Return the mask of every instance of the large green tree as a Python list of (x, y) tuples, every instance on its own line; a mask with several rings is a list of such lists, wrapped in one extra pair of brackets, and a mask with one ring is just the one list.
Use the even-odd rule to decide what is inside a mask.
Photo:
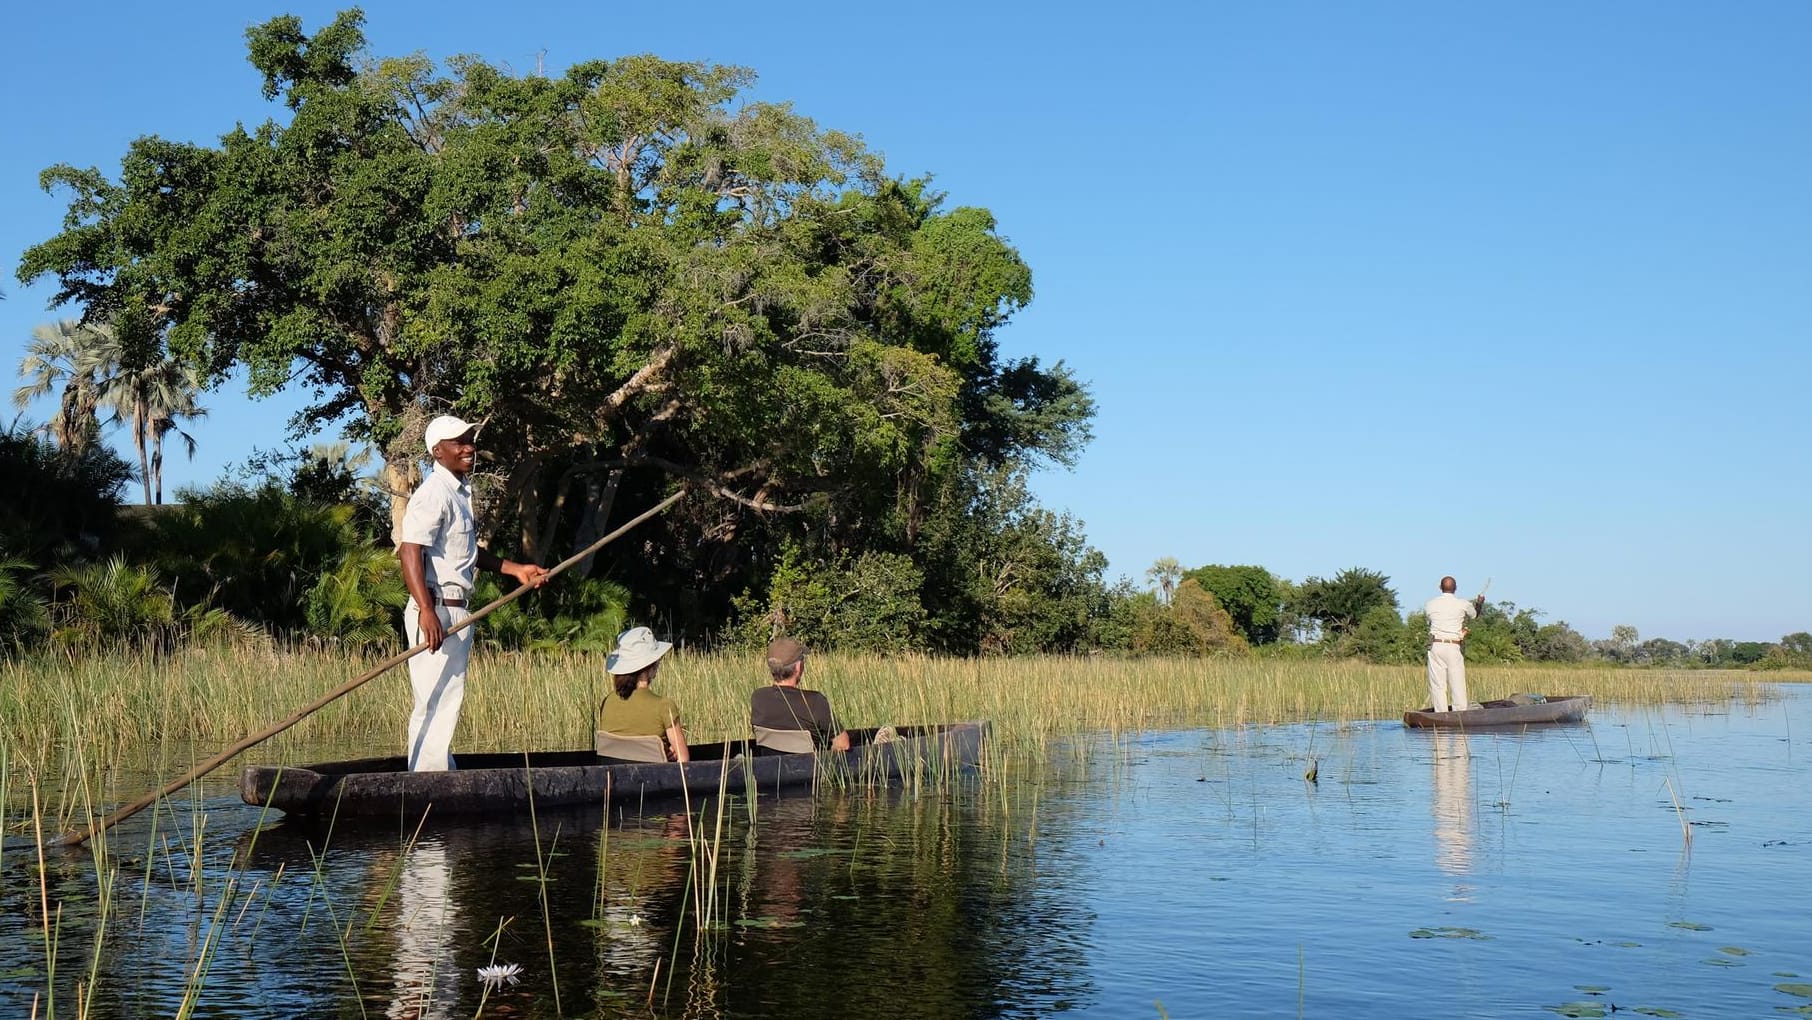
[(1292, 605), (1296, 612), (1319, 623), (1325, 638), (1338, 638), (1350, 634), (1369, 613), (1382, 606), (1395, 613), (1398, 609), (1397, 595), (1389, 586), (1389, 577), (1375, 571), (1354, 567), (1342, 570), (1331, 579), (1310, 577), (1299, 586)]
[(373, 58), (354, 9), (311, 36), (290, 16), (248, 30), (249, 58), (287, 114), (203, 146), (144, 137), (130, 146), (117, 181), (93, 169), (53, 166), (42, 181), (71, 195), (64, 231), (24, 253), (19, 279), (56, 278), (58, 298), (94, 318), (130, 314), (148, 337), (219, 380), (242, 365), (256, 394), (301, 385), (318, 397), (293, 424), (305, 433), (333, 421), (384, 451), (394, 515), (414, 482), (425, 420), (444, 410), (485, 421), (487, 507), (527, 557), (545, 559), (606, 528), (617, 500), (640, 505), (678, 483), (711, 497), (683, 502), (633, 564), (612, 567), (669, 586), (676, 599), (748, 580), (750, 544), (798, 533), (832, 557), (885, 541), (912, 544), (949, 477), (980, 465), (1071, 459), (1087, 439), (1093, 402), (1065, 368), (1002, 357), (993, 334), (1032, 295), (1030, 272), (984, 209), (950, 207), (925, 182), (895, 178), (854, 137), (821, 129), (783, 104), (739, 101), (750, 71), (641, 56), (579, 63), (557, 77), (515, 76), (479, 59)]
[(1238, 566), (1207, 565), (1186, 571), (1183, 577), (1194, 580), (1224, 608), (1245, 640), (1254, 645), (1274, 642), (1279, 639), (1287, 586), (1263, 567), (1254, 565)]

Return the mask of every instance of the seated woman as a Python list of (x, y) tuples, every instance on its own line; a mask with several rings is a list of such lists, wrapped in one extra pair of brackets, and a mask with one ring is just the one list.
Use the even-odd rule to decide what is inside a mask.
[(667, 760), (684, 763), (690, 759), (678, 708), (672, 700), (653, 693), (649, 686), (658, 672), (661, 658), (672, 648), (671, 643), (657, 640), (647, 627), (637, 627), (622, 633), (607, 660), (607, 669), (614, 681), (614, 695), (606, 696), (601, 707), (600, 727), (603, 737), (662, 737)]

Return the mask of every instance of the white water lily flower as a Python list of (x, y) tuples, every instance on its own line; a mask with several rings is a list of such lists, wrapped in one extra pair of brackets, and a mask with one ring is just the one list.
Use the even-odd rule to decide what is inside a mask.
[(522, 968), (517, 964), (494, 964), (478, 968), (477, 975), (481, 982), (488, 988), (494, 989), (506, 983), (513, 985), (519, 983), (519, 978)]
[(643, 922), (643, 920), (639, 914), (632, 914), (628, 922), (632, 926), (640, 926)]

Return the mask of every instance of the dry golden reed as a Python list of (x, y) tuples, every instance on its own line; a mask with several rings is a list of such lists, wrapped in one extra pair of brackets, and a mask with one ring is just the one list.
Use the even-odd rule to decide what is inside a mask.
[[(1227, 728), (1310, 720), (1390, 719), (1426, 702), (1421, 669), (1338, 660), (1250, 658), (1132, 659), (1107, 656), (962, 659), (825, 653), (811, 657), (805, 684), (825, 691), (850, 727), (988, 718), (1001, 738), (1031, 744), (1078, 731), (1124, 732), (1171, 727)], [(217, 746), (260, 730), (365, 669), (370, 662), (318, 651), (253, 648), (194, 648), (169, 656), (122, 654), (0, 663), (0, 740), (29, 759), (74, 742), (109, 761), (144, 761), (149, 748)], [(601, 655), (481, 653), (472, 665), (456, 749), (529, 750), (590, 746), (592, 710), (611, 690)], [(1469, 672), (1474, 697), (1498, 697), (1521, 691), (1592, 694), (1600, 704), (1704, 703), (1763, 699), (1772, 682), (1812, 680), (1812, 674), (1526, 666), (1475, 668)], [(247, 757), (274, 761), (302, 749), (330, 746), (373, 755), (399, 751), (410, 705), (406, 667), (398, 667), (327, 707)], [(654, 687), (679, 702), (692, 740), (703, 742), (746, 735), (748, 694), (767, 680), (759, 654), (679, 651), (667, 659)]]

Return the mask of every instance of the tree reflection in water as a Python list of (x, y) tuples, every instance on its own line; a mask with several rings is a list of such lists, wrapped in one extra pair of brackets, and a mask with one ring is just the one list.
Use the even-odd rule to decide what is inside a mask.
[[(258, 944), (234, 948), (229, 934), (210, 974), (211, 993), (246, 1010), (304, 1015), (364, 1013), (398, 1019), (471, 1016), (484, 1001), (484, 1015), (554, 1016), (556, 980), (565, 1015), (708, 1017), (738, 1015), (938, 1017), (1036, 1015), (1087, 997), (1079, 929), (1090, 923), (1034, 884), (1032, 858), (1005, 849), (1023, 843), (982, 796), (826, 795), (761, 800), (751, 825), (747, 804), (732, 801), (718, 845), (717, 895), (728, 911), (702, 930), (695, 910), (693, 848), (684, 812), (615, 816), (608, 827), (585, 815), (542, 816), (539, 835), (549, 883), (544, 915), (536, 863), (536, 833), (523, 822), (466, 820), (351, 828), (343, 820), (333, 832), (288, 822), (240, 838), (245, 885), (263, 879)], [(476, 969), (493, 962), (521, 964), (521, 983), (484, 992)], [(695, 806), (693, 831), (714, 832), (718, 810), (714, 801)], [(281, 965), (262, 969), (254, 962), (281, 946)], [(123, 967), (102, 982), (130, 982)]]

